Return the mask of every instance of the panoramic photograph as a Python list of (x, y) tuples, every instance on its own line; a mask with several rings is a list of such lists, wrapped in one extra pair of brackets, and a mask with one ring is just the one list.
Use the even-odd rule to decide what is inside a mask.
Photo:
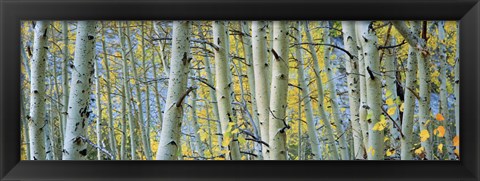
[(419, 160), (460, 160), (460, 106), (459, 25), (457, 21), (212, 21), (40, 21), (21, 21), (20, 74), (20, 88), (21, 160), (320, 160)]

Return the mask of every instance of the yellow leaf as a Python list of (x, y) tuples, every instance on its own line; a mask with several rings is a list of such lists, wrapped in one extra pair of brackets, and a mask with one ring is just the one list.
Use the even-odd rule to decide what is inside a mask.
[(395, 114), (396, 108), (397, 107), (392, 107), (388, 109), (387, 113), (390, 115), (391, 115)]
[(380, 120), (379, 122), (375, 123), (374, 128), (373, 126), (372, 130), (377, 131), (383, 131), (385, 129), (386, 125), (386, 123), (385, 116), (381, 115)]
[(427, 126), (430, 122), (432, 120), (427, 120), (424, 125)]
[(445, 128), (443, 126), (439, 126), (438, 128), (434, 130), (434, 134), (438, 136), (439, 137), (444, 137), (446, 129), (445, 131)]
[(402, 103), (400, 107), (400, 111), (403, 112), (404, 112), (404, 103)]
[(459, 141), (460, 143), (459, 136), (458, 135), (454, 137), (453, 140), (453, 145), (455, 146), (459, 146)]
[(369, 154), (370, 152), (373, 157), (375, 153), (375, 151), (372, 146), (370, 146), (367, 152), (368, 152)]
[(424, 147), (421, 147), (415, 150), (415, 154), (419, 155), (423, 153), (424, 151)]
[(423, 130), (419, 133), (421, 134), (419, 135), (422, 142), (426, 141), (430, 136), (429, 132), (427, 131), (429, 130)]
[(394, 103), (393, 99), (391, 98), (390, 98), (386, 100), (386, 104), (389, 106), (393, 105)]
[(436, 119), (439, 121), (444, 121), (445, 120), (442, 114), (438, 113), (436, 116)]
[(386, 97), (390, 97), (392, 94), (393, 93), (389, 90), (387, 90), (386, 93)]
[(439, 152), (442, 153), (443, 153), (443, 144), (439, 144), (438, 147)]
[(238, 137), (238, 142), (242, 145), (244, 145), (246, 143), (246, 139), (243, 137)]
[(387, 142), (389, 139), (389, 137), (385, 137), (384, 140), (384, 142)]
[(386, 156), (390, 156), (394, 154), (395, 154), (396, 151), (394, 149), (390, 149), (386, 151)]
[(234, 129), (234, 130), (230, 132), (233, 134), (239, 133), (239, 129)]

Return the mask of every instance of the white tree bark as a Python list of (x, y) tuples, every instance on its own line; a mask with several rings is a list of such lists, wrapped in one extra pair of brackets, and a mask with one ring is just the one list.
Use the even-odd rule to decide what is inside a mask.
[[(229, 79), (231, 74), (226, 52), (228, 51), (227, 44), (227, 39), (228, 31), (225, 27), (225, 22), (221, 21), (213, 21), (213, 32), (214, 42), (218, 47), (215, 51), (215, 59), (216, 81), (216, 95), (218, 104), (219, 112), (219, 118), (221, 125), (222, 136), (224, 134), (224, 140), (227, 133), (233, 131), (228, 129), (230, 124), (234, 125), (236, 124), (233, 120), (234, 115), (233, 115), (230, 96), (232, 83)], [(240, 160), (241, 157), (238, 142), (235, 137), (234, 133), (230, 142), (229, 140), (229, 158), (233, 160)]]
[(62, 21), (62, 32), (64, 44), (64, 55), (63, 53), (64, 59), (62, 63), (62, 90), (63, 88), (62, 101), (63, 106), (62, 109), (62, 131), (65, 133), (68, 108), (69, 90), (68, 77), (69, 75), (67, 67), (70, 62), (69, 42), (68, 35), (69, 30), (68, 28), (68, 24), (66, 21)]
[(309, 22), (305, 22), (305, 28), (306, 34), (309, 45), (309, 50), (311, 54), (313, 61), (313, 67), (315, 74), (317, 93), (318, 91), (318, 107), (320, 116), (320, 120), (323, 120), (327, 138), (326, 139), (329, 149), (327, 154), (327, 158), (334, 160), (338, 160), (340, 158), (337, 149), (334, 136), (333, 130), (330, 123), (330, 120), (327, 115), (324, 105), (324, 95), (323, 86), (320, 73), (321, 73), (321, 69), (320, 69), (318, 57), (316, 53), (315, 47), (313, 45), (314, 41), (311, 35), (310, 30), (308, 26)]
[(33, 54), (31, 62), (31, 74), (30, 105), (30, 112), (28, 124), (29, 130), (31, 156), (29, 160), (46, 160), (45, 142), (43, 127), (46, 125), (45, 98), (46, 94), (45, 90), (46, 60), (46, 52), (48, 48), (47, 43), (47, 32), (49, 28), (50, 21), (37, 21), (36, 23), (34, 37)]
[[(355, 25), (356, 35), (356, 41), (358, 49), (358, 60), (359, 68), (360, 82), (359, 80), (360, 88), (360, 99), (359, 116), (359, 120), (362, 131), (363, 143), (363, 144), (366, 150), (368, 146), (368, 123), (366, 119), (367, 117), (367, 98), (366, 83), (366, 79), (365, 72), (366, 74), (365, 62), (365, 58), (360, 36), (359, 27), (356, 23)], [(364, 158), (366, 158), (366, 154), (365, 153)]]
[(98, 63), (95, 59), (94, 62), (95, 80), (96, 100), (96, 104), (97, 108), (96, 115), (96, 131), (97, 141), (96, 143), (98, 147), (97, 148), (97, 160), (101, 160), (102, 158), (101, 148), (102, 138), (102, 131), (101, 127), (102, 115), (101, 96), (100, 90), (101, 92), (100, 83), (100, 70), (98, 66)]
[(295, 39), (296, 39), (295, 58), (297, 62), (297, 66), (299, 79), (299, 85), (301, 89), (302, 95), (302, 99), (304, 103), (304, 110), (305, 110), (308, 133), (309, 138), (313, 156), (315, 160), (321, 160), (322, 156), (319, 139), (315, 122), (313, 119), (313, 114), (312, 101), (310, 95), (309, 83), (310, 79), (309, 75), (304, 73), (305, 70), (302, 52), (302, 45), (301, 47), (302, 37), (301, 33), (302, 31), (302, 26), (300, 21), (296, 22)]
[(412, 138), (413, 136), (414, 114), (416, 102), (416, 98), (413, 91), (416, 90), (417, 65), (417, 61), (416, 52), (417, 52), (414, 47), (410, 46), (409, 49), (407, 61), (406, 78), (405, 87), (404, 92), (405, 92), (403, 117), (402, 124), (402, 131), (404, 136), (401, 140), (401, 160), (413, 160), (413, 150), (414, 152)]
[(180, 148), (181, 123), (183, 115), (183, 108), (182, 104), (185, 94), (187, 94), (186, 90), (188, 73), (189, 73), (189, 66), (191, 58), (189, 41), (190, 37), (190, 21), (173, 21), (173, 27), (172, 50), (169, 80), (167, 98), (165, 108), (160, 140), (156, 157), (157, 160), (176, 160), (178, 157), (178, 151)]
[(286, 122), (286, 117), (287, 101), (289, 70), (288, 63), (289, 57), (288, 36), (289, 32), (288, 27), (288, 22), (284, 21), (274, 21), (273, 23), (274, 39), (272, 52), (276, 58), (272, 63), (272, 76), (270, 100), (269, 133), (270, 159), (275, 160), (285, 160), (287, 152), (286, 147), (286, 130), (288, 126)]
[(380, 116), (382, 113), (382, 109), (381, 107), (382, 103), (381, 76), (378, 76), (380, 71), (380, 63), (378, 55), (378, 51), (377, 47), (378, 43), (378, 39), (371, 25), (374, 22), (366, 21), (357, 21), (357, 26), (359, 33), (363, 49), (364, 49), (366, 71), (365, 73), (368, 98), (367, 101), (368, 111), (367, 115), (372, 115), (367, 117), (367, 122), (369, 122), (369, 145), (367, 149), (367, 155), (369, 160), (383, 160), (384, 152), (384, 135), (383, 130), (377, 130), (373, 129), (375, 125), (380, 121)]
[[(261, 140), (268, 142), (269, 140), (269, 97), (268, 74), (268, 66), (267, 62), (268, 58), (267, 53), (267, 36), (266, 32), (267, 24), (265, 21), (252, 21), (252, 36), (253, 40), (252, 44), (253, 58), (253, 64), (255, 80), (255, 95), (258, 112), (259, 123), (260, 125)], [(262, 145), (263, 160), (270, 160), (269, 150), (270, 148), (265, 145)]]
[(360, 125), (360, 115), (359, 111), (360, 105), (360, 89), (359, 80), (360, 78), (358, 70), (358, 51), (356, 39), (355, 22), (351, 21), (342, 21), (343, 41), (344, 41), (345, 49), (351, 53), (353, 57), (346, 56), (347, 61), (346, 62), (347, 80), (349, 96), (350, 114), (350, 118), (352, 127), (354, 152), (354, 159), (364, 159), (365, 149), (363, 144), (363, 140), (362, 129)]
[[(340, 155), (341, 160), (349, 160), (350, 156), (348, 150), (348, 144), (346, 140), (346, 131), (344, 127), (343, 122), (340, 117), (340, 110), (338, 104), (337, 92), (336, 83), (334, 75), (334, 71), (330, 61), (330, 55), (331, 47), (325, 45), (324, 50), (324, 57), (325, 71), (327, 76), (328, 84), (327, 84), (329, 89), (331, 101), (332, 112), (331, 116), (335, 125), (335, 131), (337, 135), (339, 143)], [(324, 32), (324, 44), (330, 44), (330, 40), (329, 29), (325, 27)], [(326, 27), (330, 26), (328, 21), (325, 21)]]
[(85, 132), (90, 112), (89, 105), (89, 98), (91, 86), (93, 85), (92, 77), (94, 72), (95, 38), (95, 30), (96, 26), (94, 21), (79, 21), (77, 25), (77, 36), (75, 45), (75, 53), (72, 71), (72, 77), (70, 94), (68, 109), (68, 116), (64, 141), (62, 160), (83, 160), (87, 154), (87, 150), (85, 142), (82, 137), (86, 137)]

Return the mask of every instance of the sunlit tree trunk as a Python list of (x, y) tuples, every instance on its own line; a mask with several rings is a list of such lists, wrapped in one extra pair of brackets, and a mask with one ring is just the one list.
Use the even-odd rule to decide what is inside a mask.
[[(405, 96), (403, 106), (404, 108), (402, 124), (402, 131), (404, 135), (401, 139), (401, 160), (412, 160), (413, 156), (413, 144), (412, 140), (413, 135), (414, 115), (415, 108), (416, 102), (416, 98), (413, 91), (415, 91), (417, 86), (416, 87), (417, 67), (417, 62), (416, 51), (414, 47), (410, 46), (409, 48), (407, 62), (406, 73), (405, 91)], [(412, 26), (412, 30), (414, 30)]]
[(107, 94), (107, 98), (108, 106), (107, 104), (108, 120), (108, 127), (109, 141), (110, 149), (112, 152), (114, 158), (116, 159), (117, 154), (118, 156), (118, 151), (116, 145), (115, 127), (114, 122), (112, 106), (112, 102), (111, 93), (112, 93), (111, 88), (111, 80), (110, 75), (109, 60), (107, 54), (105, 41), (105, 34), (106, 28), (105, 30), (105, 25), (102, 21), (102, 38), (103, 36), (102, 42), (103, 58), (105, 69), (106, 75), (106, 79), (105, 83), (106, 83)]
[(143, 107), (142, 102), (141, 95), (143, 92), (140, 88), (140, 80), (138, 74), (137, 67), (135, 62), (136, 62), (135, 52), (131, 42), (130, 23), (127, 22), (126, 32), (128, 47), (131, 50), (129, 54), (130, 54), (130, 60), (132, 64), (133, 76), (133, 77), (135, 81), (135, 86), (138, 111), (138, 122), (140, 131), (142, 147), (146, 158), (147, 160), (151, 160), (151, 152), (150, 148), (148, 144), (149, 143), (147, 138), (144, 121)]
[(31, 62), (31, 77), (30, 85), (31, 83), (30, 96), (30, 111), (28, 124), (29, 128), (31, 157), (30, 160), (42, 160), (46, 159), (44, 132), (42, 128), (46, 125), (45, 98), (46, 93), (45, 90), (46, 61), (47, 41), (47, 30), (48, 32), (50, 21), (36, 21), (33, 50), (33, 56)]
[[(122, 113), (121, 118), (122, 116), (122, 133), (120, 151), (120, 160), (125, 160), (126, 158), (126, 146), (127, 128), (127, 118), (126, 99), (126, 92), (125, 83), (124, 83), (121, 88), (122, 92), (121, 97), (122, 103), (121, 107)], [(124, 78), (125, 80), (125, 77)]]
[(186, 92), (187, 80), (189, 71), (189, 67), (191, 59), (189, 42), (190, 34), (190, 21), (174, 21), (173, 24), (172, 50), (170, 67), (170, 71), (167, 97), (159, 145), (156, 157), (157, 160), (174, 160), (178, 159), (178, 152), (180, 145), (181, 123), (183, 116), (183, 107), (182, 102), (188, 92)]
[(449, 126), (450, 126), (450, 120), (448, 104), (447, 77), (447, 69), (448, 65), (447, 60), (447, 51), (445, 43), (445, 38), (446, 34), (444, 26), (445, 21), (438, 21), (438, 33), (439, 43), (438, 41), (440, 60), (440, 84), (441, 82), (440, 89), (440, 112), (443, 116), (445, 118), (442, 122), (442, 126), (445, 128), (445, 132), (444, 136), (446, 151), (447, 149), (448, 159), (452, 160), (455, 159), (454, 147), (452, 145), (452, 138)]
[[(327, 81), (330, 94), (332, 112), (331, 116), (335, 125), (335, 131), (337, 135), (339, 143), (340, 154), (341, 160), (349, 160), (348, 144), (346, 140), (346, 131), (344, 127), (343, 122), (340, 117), (340, 110), (338, 104), (337, 92), (336, 83), (334, 75), (334, 71), (330, 61), (330, 57), (331, 47), (325, 45), (324, 52), (324, 58), (325, 70), (327, 77), (328, 83)], [(325, 27), (324, 32), (324, 44), (330, 44), (330, 40), (329, 29)], [(330, 27), (330, 24), (327, 20), (325, 23), (326, 27)]]
[(69, 30), (68, 28), (68, 24), (66, 21), (62, 21), (62, 32), (64, 44), (63, 54), (64, 58), (62, 62), (62, 92), (63, 90), (62, 97), (62, 105), (63, 103), (62, 112), (62, 131), (65, 132), (66, 126), (65, 128), (67, 117), (68, 108), (69, 90), (68, 77), (69, 75), (67, 67), (70, 62), (69, 42), (68, 35)]
[[(198, 121), (197, 112), (197, 90), (197, 89), (193, 90), (189, 99), (189, 104), (191, 107), (191, 117), (189, 121), (190, 122), (190, 126), (193, 130), (192, 132), (194, 144), (194, 150), (192, 147), (192, 151), (197, 155), (193, 155), (199, 157), (199, 159), (203, 159), (204, 155), (204, 148), (203, 143), (200, 137), (199, 130), (200, 132), (200, 126)], [(194, 87), (195, 88), (197, 87), (197, 84), (195, 80), (190, 79), (191, 83), (190, 86)], [(190, 74), (193, 76), (198, 72), (194, 71)]]
[(360, 124), (359, 110), (360, 106), (360, 88), (359, 84), (358, 61), (358, 52), (356, 40), (355, 27), (355, 22), (351, 21), (342, 21), (343, 39), (346, 50), (353, 54), (353, 57), (346, 56), (347, 62), (346, 60), (347, 81), (349, 97), (350, 113), (350, 118), (352, 127), (354, 156), (355, 159), (364, 159), (365, 149), (363, 143), (363, 139), (362, 130)]
[[(265, 21), (252, 21), (252, 36), (253, 40), (252, 45), (253, 59), (253, 63), (255, 82), (255, 95), (258, 111), (259, 124), (260, 126), (261, 140), (268, 142), (269, 140), (269, 101), (268, 70), (268, 66), (267, 59), (268, 61), (267, 50), (267, 36), (266, 32), (267, 24)], [(264, 161), (270, 159), (269, 150), (270, 148), (265, 145), (262, 145), (262, 152)]]
[(89, 102), (90, 89), (93, 83), (92, 78), (94, 71), (95, 39), (95, 30), (96, 26), (94, 21), (79, 21), (77, 25), (77, 36), (75, 46), (75, 53), (72, 71), (72, 77), (70, 94), (68, 109), (68, 116), (64, 141), (63, 160), (83, 160), (87, 154), (86, 144), (82, 137), (85, 137), (87, 122), (90, 113)]
[(275, 160), (285, 160), (287, 152), (286, 147), (286, 130), (288, 126), (286, 120), (287, 99), (289, 71), (288, 63), (289, 57), (288, 36), (289, 32), (288, 27), (288, 22), (284, 21), (274, 21), (273, 23), (274, 39), (272, 52), (276, 58), (272, 63), (272, 78), (270, 100), (269, 132), (270, 159)]
[(340, 158), (337, 150), (333, 130), (330, 123), (330, 119), (328, 117), (325, 108), (324, 101), (324, 95), (323, 86), (320, 73), (321, 73), (321, 68), (320, 70), (319, 62), (314, 45), (314, 41), (311, 35), (309, 27), (308, 28), (309, 23), (307, 21), (305, 24), (305, 31), (309, 45), (309, 50), (311, 54), (313, 61), (313, 68), (315, 75), (316, 82), (316, 86), (318, 94), (317, 99), (319, 112), (320, 116), (320, 120), (323, 120), (323, 126), (325, 127), (326, 133), (327, 138), (326, 138), (329, 150), (328, 151), (327, 157), (333, 160), (337, 160)]
[[(229, 79), (230, 74), (230, 70), (226, 52), (228, 51), (227, 44), (227, 40), (228, 30), (226, 29), (225, 22), (221, 21), (213, 21), (213, 29), (214, 43), (218, 46), (215, 50), (215, 58), (216, 80), (216, 95), (218, 103), (219, 113), (219, 118), (221, 125), (221, 131), (223, 136), (224, 134), (224, 139), (226, 139), (227, 132), (231, 132), (233, 127), (228, 124), (233, 125), (237, 124), (233, 121), (233, 115), (231, 103), (231, 89), (232, 83)], [(228, 145), (229, 149), (229, 158), (233, 160), (239, 160), (241, 157), (238, 142), (235, 137), (235, 134), (231, 134), (233, 135)]]
[[(152, 154), (150, 140), (150, 121), (151, 123), (150, 114), (150, 110), (151, 112), (150, 105), (150, 88), (149, 83), (145, 83), (145, 110), (146, 108), (145, 117), (145, 132), (146, 144), (148, 149), (147, 151), (150, 156), (146, 158), (148, 159), (152, 159)], [(148, 82), (147, 69), (147, 57), (146, 52), (147, 46), (145, 42), (145, 27), (146, 25), (144, 21), (142, 21), (141, 26), (141, 34), (142, 54), (142, 66), (143, 72), (144, 82)]]
[(308, 133), (309, 138), (313, 156), (315, 160), (320, 160), (322, 157), (319, 138), (318, 135), (315, 122), (313, 119), (313, 110), (310, 95), (309, 83), (310, 79), (309, 75), (304, 73), (304, 63), (303, 59), (301, 42), (302, 40), (302, 26), (300, 20), (296, 22), (295, 39), (296, 39), (295, 58), (297, 62), (297, 66), (299, 79), (299, 85), (301, 89), (302, 95), (302, 99), (304, 103), (304, 110), (305, 110)]
[(383, 130), (373, 129), (376, 124), (381, 124), (380, 119), (382, 112), (382, 107), (381, 109), (382, 101), (381, 81), (380, 70), (380, 64), (377, 46), (378, 42), (378, 39), (374, 30), (373, 29), (370, 21), (357, 21), (357, 26), (361, 39), (362, 46), (364, 51), (366, 72), (365, 71), (367, 91), (368, 96), (367, 103), (368, 108), (367, 111), (367, 115), (372, 115), (367, 117), (367, 122), (369, 122), (369, 145), (367, 151), (367, 155), (369, 160), (383, 160), (384, 152), (384, 135)]
[[(355, 29), (356, 41), (358, 49), (357, 53), (358, 57), (359, 76), (360, 98), (359, 117), (359, 121), (362, 131), (363, 145), (365, 149), (365, 152), (368, 145), (368, 136), (369, 130), (368, 132), (367, 112), (367, 98), (366, 83), (366, 79), (365, 72), (366, 74), (365, 61), (365, 57), (361, 41), (361, 36), (359, 31), (359, 27), (356, 23), (355, 25)], [(368, 157), (365, 153), (364, 158)]]

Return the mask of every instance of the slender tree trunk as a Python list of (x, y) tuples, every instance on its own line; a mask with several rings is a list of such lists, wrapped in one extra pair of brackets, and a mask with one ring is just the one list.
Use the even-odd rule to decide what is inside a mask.
[(118, 151), (116, 145), (115, 127), (114, 122), (112, 106), (111, 89), (111, 82), (110, 73), (109, 62), (106, 49), (105, 38), (105, 25), (102, 21), (102, 30), (103, 28), (102, 35), (103, 37), (102, 42), (103, 56), (106, 75), (106, 79), (105, 83), (106, 83), (107, 94), (107, 98), (108, 106), (107, 104), (108, 118), (108, 128), (110, 151), (111, 149), (114, 158), (116, 159), (118, 154)]
[[(127, 132), (126, 128), (127, 128), (126, 122), (127, 118), (126, 117), (128, 113), (127, 114), (126, 105), (126, 95), (125, 80), (124, 81), (124, 83), (122, 86), (122, 96), (121, 94), (122, 104), (121, 108), (122, 112), (122, 133), (120, 151), (120, 160), (125, 160), (126, 158), (126, 142)], [(124, 75), (124, 79), (125, 79), (126, 79), (125, 74)]]
[[(335, 130), (337, 134), (338, 140), (339, 142), (340, 156), (342, 160), (349, 160), (348, 145), (346, 138), (346, 130), (342, 127), (344, 127), (342, 121), (340, 117), (340, 110), (338, 104), (336, 83), (334, 75), (333, 68), (330, 62), (330, 55), (331, 47), (325, 46), (324, 51), (324, 57), (325, 71), (327, 75), (328, 85), (329, 90), (330, 88), (330, 94), (332, 111), (332, 115), (333, 121), (335, 125)], [(330, 44), (329, 29), (325, 28), (324, 33), (324, 44)], [(327, 21), (325, 26), (330, 27), (329, 22)]]
[[(406, 78), (405, 89), (405, 97), (403, 105), (404, 108), (402, 124), (402, 131), (404, 136), (401, 140), (401, 160), (412, 160), (413, 156), (413, 144), (412, 140), (413, 134), (414, 114), (416, 102), (416, 98), (413, 91), (416, 90), (417, 65), (416, 49), (410, 45), (409, 49), (407, 61)], [(412, 30), (414, 30), (412, 26)]]
[(94, 66), (95, 75), (96, 101), (97, 110), (96, 115), (96, 128), (97, 146), (97, 160), (102, 160), (101, 146), (102, 140), (102, 126), (101, 128), (102, 122), (102, 112), (101, 99), (100, 76), (100, 70), (98, 66), (98, 63), (95, 59)]
[(366, 71), (366, 82), (368, 98), (367, 100), (368, 112), (367, 120), (369, 123), (369, 145), (367, 150), (368, 160), (383, 160), (384, 154), (384, 136), (383, 129), (374, 129), (377, 123), (382, 125), (381, 121), (382, 107), (381, 109), (382, 101), (381, 80), (381, 76), (378, 76), (380, 71), (380, 63), (378, 55), (378, 48), (377, 50), (378, 39), (371, 25), (374, 22), (364, 21), (357, 22), (359, 33), (363, 39), (361, 40), (362, 46), (364, 50)]
[[(361, 36), (359, 31), (359, 27), (356, 23), (355, 26), (356, 34), (356, 41), (358, 49), (358, 54), (359, 74), (360, 81), (359, 79), (360, 89), (360, 99), (359, 116), (359, 120), (362, 131), (363, 145), (365, 149), (364, 152), (366, 152), (366, 148), (368, 147), (368, 134), (369, 132), (367, 119), (367, 105), (366, 76), (365, 57), (361, 41)], [(364, 158), (367, 158), (367, 155), (365, 153)]]
[[(267, 27), (267, 23), (263, 21), (252, 21), (252, 36), (253, 40), (252, 45), (253, 59), (253, 63), (255, 82), (255, 92), (256, 102), (258, 110), (258, 114), (261, 137), (260, 139), (266, 142), (270, 141), (269, 140), (269, 99), (268, 74), (267, 39), (266, 29)], [(264, 160), (270, 160), (270, 154), (269, 147), (263, 144), (262, 147), (262, 154)]]
[(272, 63), (272, 76), (270, 104), (269, 131), (270, 159), (275, 160), (285, 160), (287, 152), (286, 147), (286, 130), (289, 127), (286, 122), (287, 97), (289, 72), (288, 61), (289, 60), (288, 37), (289, 32), (288, 27), (288, 22), (284, 21), (274, 21), (273, 23), (274, 39), (272, 52), (276, 58)]
[(304, 110), (305, 110), (308, 133), (309, 138), (313, 156), (315, 160), (320, 160), (322, 157), (321, 149), (315, 122), (313, 119), (313, 110), (310, 95), (309, 83), (310, 79), (309, 75), (304, 73), (304, 63), (303, 59), (301, 42), (302, 40), (302, 26), (300, 21), (296, 21), (296, 26), (297, 30), (295, 32), (296, 45), (295, 58), (297, 62), (297, 66), (299, 79), (299, 85), (301, 89), (302, 95), (302, 99), (304, 103)]
[(140, 88), (140, 83), (138, 83), (142, 80), (139, 78), (137, 68), (135, 63), (136, 61), (134, 49), (131, 42), (130, 23), (127, 22), (127, 26), (126, 28), (128, 48), (131, 49), (130, 56), (134, 77), (133, 77), (136, 82), (135, 83), (136, 97), (137, 101), (138, 113), (139, 117), (138, 118), (138, 122), (140, 129), (142, 147), (146, 158), (147, 160), (151, 160), (151, 156), (152, 157), (150, 148), (148, 144), (148, 140), (145, 128), (143, 109), (142, 101), (141, 96), (142, 92)]
[[(236, 123), (234, 121), (234, 116), (232, 111), (231, 102), (231, 86), (232, 82), (229, 78), (231, 74), (227, 57), (227, 40), (228, 30), (226, 29), (225, 22), (221, 21), (214, 21), (213, 26), (214, 42), (218, 47), (215, 51), (216, 86), (216, 95), (219, 106), (219, 119), (221, 124), (221, 128), (223, 139), (228, 139), (229, 154), (229, 158), (233, 160), (240, 160), (241, 157), (238, 142), (235, 137), (235, 134), (231, 134), (231, 132)], [(233, 135), (230, 139), (227, 135)]]
[(68, 116), (64, 141), (63, 160), (80, 160), (85, 159), (87, 152), (85, 141), (82, 137), (85, 137), (87, 120), (90, 114), (89, 101), (90, 90), (93, 83), (92, 78), (94, 71), (95, 39), (95, 30), (96, 26), (94, 21), (79, 21), (77, 25), (77, 36), (75, 45), (75, 54), (72, 71), (72, 84), (70, 94), (68, 109)]
[[(25, 149), (25, 155), (27, 160), (31, 158), (30, 155), (31, 155), (30, 150), (30, 142), (28, 125), (27, 112), (25, 109), (27, 102), (25, 101), (24, 92), (25, 91), (21, 90), (20, 93), (21, 118), (22, 122), (21, 120), (22, 127), (24, 132), (23, 133), (24, 143), (26, 144)], [(22, 88), (24, 88), (23, 85)]]
[(360, 125), (360, 115), (359, 111), (360, 105), (360, 91), (358, 65), (358, 53), (355, 30), (355, 22), (351, 21), (342, 21), (343, 38), (345, 47), (345, 49), (355, 56), (351, 57), (346, 56), (347, 61), (346, 64), (348, 90), (349, 96), (350, 114), (350, 118), (352, 127), (353, 141), (354, 159), (364, 159), (365, 149), (363, 144), (363, 140), (362, 129)]
[[(149, 83), (145, 84), (145, 105), (146, 111), (145, 120), (146, 118), (145, 130), (146, 144), (148, 148), (149, 155), (149, 157), (151, 161), (152, 155), (150, 140), (150, 121), (151, 123), (150, 114), (150, 92)], [(141, 42), (142, 46), (142, 67), (144, 74), (143, 74), (145, 83), (146, 82), (150, 80), (148, 80), (147, 71), (148, 73), (146, 58), (147, 58), (146, 53), (146, 49), (147, 47), (145, 41), (145, 25), (144, 21), (142, 21), (141, 26), (141, 32), (142, 38)]]
[[(199, 130), (200, 132), (200, 126), (198, 121), (197, 112), (197, 103), (196, 105), (197, 99), (197, 89), (196, 89), (197, 85), (195, 80), (190, 80), (191, 82), (190, 86), (191, 85), (195, 90), (192, 90), (192, 91), (189, 104), (190, 104), (191, 108), (191, 119), (189, 122), (191, 123), (191, 127), (193, 130), (192, 134), (194, 137), (194, 148), (193, 152), (197, 154), (193, 156), (197, 156), (201, 159), (205, 158), (204, 157), (204, 148), (203, 143), (200, 137)], [(196, 72), (194, 70), (191, 75), (195, 76)]]
[(183, 115), (183, 108), (182, 103), (184, 98), (188, 92), (186, 92), (187, 80), (189, 70), (189, 66), (191, 58), (190, 53), (189, 39), (190, 35), (190, 22), (186, 21), (174, 21), (173, 24), (172, 53), (171, 57), (172, 59), (171, 63), (167, 96), (160, 140), (156, 157), (157, 160), (173, 160), (178, 159), (178, 152), (180, 145), (181, 123)]
[(445, 130), (444, 139), (445, 137), (445, 144), (447, 151), (449, 161), (455, 159), (454, 147), (452, 144), (452, 138), (449, 126), (450, 126), (450, 120), (448, 104), (447, 77), (447, 69), (448, 65), (447, 60), (447, 51), (445, 43), (445, 38), (446, 34), (444, 26), (445, 21), (439, 21), (438, 24), (438, 31), (440, 58), (440, 84), (441, 82), (440, 89), (440, 112), (443, 116), (446, 119), (442, 121), (442, 125)]
[[(161, 105), (160, 98), (160, 91), (158, 87), (158, 81), (154, 81), (155, 100), (157, 110), (157, 114), (156, 117), (158, 118), (159, 122), (159, 127), (157, 133), (160, 133), (162, 128), (161, 126), (163, 123), (163, 117)], [(156, 52), (152, 51), (152, 66), (154, 78), (154, 80), (158, 80), (157, 73), (157, 71), (155, 59), (155, 53)], [(160, 58), (162, 58), (161, 56)]]
[(321, 79), (321, 74), (320, 76), (321, 70), (319, 64), (318, 56), (317, 56), (315, 48), (313, 45), (314, 42), (310, 32), (310, 30), (308, 26), (309, 22), (306, 22), (305, 27), (305, 28), (307, 39), (309, 43), (309, 50), (311, 54), (313, 61), (313, 67), (315, 74), (316, 82), (316, 86), (318, 94), (318, 107), (321, 121), (322, 119), (326, 130), (326, 139), (329, 145), (328, 146), (328, 152), (327, 157), (331, 158), (333, 160), (337, 160), (340, 158), (337, 150), (333, 130), (331, 126), (330, 119), (329, 119), (325, 110), (324, 103), (324, 96), (323, 85)]
[(62, 30), (64, 45), (63, 56), (64, 59), (62, 63), (62, 87), (63, 91), (62, 98), (63, 96), (62, 103), (63, 104), (62, 111), (62, 131), (65, 132), (66, 128), (66, 124), (68, 108), (69, 92), (68, 75), (69, 77), (68, 69), (67, 69), (69, 62), (70, 64), (69, 46), (68, 31), (69, 33), (68, 24), (66, 21), (62, 21), (62, 26), (63, 30)]
[(31, 63), (31, 74), (30, 105), (30, 112), (28, 124), (29, 128), (30, 140), (30, 144), (31, 156), (30, 160), (42, 160), (46, 159), (45, 144), (43, 127), (46, 125), (45, 108), (45, 98), (46, 94), (45, 89), (46, 62), (47, 40), (47, 30), (48, 32), (50, 21), (36, 21), (33, 50), (33, 55)]

